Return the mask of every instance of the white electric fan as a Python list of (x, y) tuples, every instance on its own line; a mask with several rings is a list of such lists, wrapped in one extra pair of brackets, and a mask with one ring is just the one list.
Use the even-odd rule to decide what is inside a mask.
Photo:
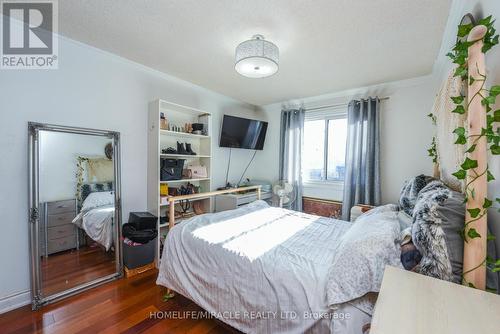
[(278, 203), (280, 207), (290, 207), (296, 199), (296, 195), (297, 196), (295, 187), (290, 183), (285, 180), (281, 180), (274, 183), (272, 188), (273, 194), (273, 203)]

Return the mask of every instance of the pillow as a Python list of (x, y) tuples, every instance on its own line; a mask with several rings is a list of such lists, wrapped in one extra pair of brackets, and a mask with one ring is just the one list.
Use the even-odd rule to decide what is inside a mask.
[(420, 191), (413, 212), (414, 223), (412, 227), (412, 238), (413, 242), (422, 255), (422, 259), (416, 271), (425, 275), (457, 283), (461, 283), (463, 260), (463, 240), (460, 234), (465, 222), (465, 207), (463, 194), (451, 190), (438, 180), (431, 182)]
[(87, 183), (82, 185), (80, 190), (81, 192), (81, 200), (85, 200), (90, 193), (97, 192), (113, 191), (113, 182), (106, 182), (104, 183)]
[(112, 191), (110, 192), (96, 192), (90, 193), (84, 201), (82, 207), (81, 211), (84, 212), (94, 209), (98, 207), (109, 205), (113, 205), (114, 203), (114, 192)]
[(400, 226), (400, 230), (403, 231), (406, 229), (411, 227), (413, 222), (413, 218), (404, 211), (399, 211), (397, 215), (398, 215), (398, 219)]
[[(487, 272), (486, 288), (500, 295), (500, 272), (493, 272), (491, 265)], [(497, 250), (495, 242), (491, 241), (487, 243), (487, 254), (490, 258), (494, 259), (498, 259)], [(493, 233), (488, 225), (488, 231), (491, 235)], [(490, 224), (494, 224), (494, 220), (490, 220)]]
[(400, 235), (400, 228), (397, 213), (397, 206), (391, 204), (375, 208), (361, 215), (347, 232), (343, 235), (337, 248), (328, 274), (327, 289), (328, 306), (335, 306), (358, 298), (369, 292), (379, 292), (385, 267), (389, 265), (401, 268), (399, 239)]

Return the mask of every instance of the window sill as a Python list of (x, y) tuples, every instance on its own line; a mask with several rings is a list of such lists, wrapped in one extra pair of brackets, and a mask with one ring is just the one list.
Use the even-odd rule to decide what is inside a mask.
[(308, 180), (310, 181), (303, 181), (303, 185), (304, 187), (317, 188), (319, 187), (343, 189), (344, 185), (344, 181), (330, 181), (324, 180), (326, 181), (322, 181), (316, 180), (318, 181), (312, 180)]

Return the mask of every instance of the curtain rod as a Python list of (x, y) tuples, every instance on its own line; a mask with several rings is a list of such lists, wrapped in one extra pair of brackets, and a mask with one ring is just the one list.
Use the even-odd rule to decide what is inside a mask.
[[(336, 107), (346, 106), (349, 104), (347, 103), (338, 103), (340, 104), (335, 104), (322, 106), (310, 108), (306, 108), (303, 110), (307, 111), (311, 111), (325, 109)], [(390, 97), (383, 97), (378, 99), (380, 100), (378, 101), (382, 101), (390, 99)]]

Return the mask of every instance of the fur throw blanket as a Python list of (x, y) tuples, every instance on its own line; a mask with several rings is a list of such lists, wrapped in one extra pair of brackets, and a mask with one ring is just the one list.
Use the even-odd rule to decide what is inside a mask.
[(422, 174), (415, 177), (409, 180), (405, 181), (400, 193), (399, 208), (411, 217), (413, 214), (413, 210), (417, 200), (419, 193), (427, 184), (435, 179), (431, 177)]
[[(464, 226), (465, 220), (465, 210), (464, 195), (452, 190), (439, 180), (423, 175), (419, 175), (406, 182), (402, 190), (398, 208), (412, 217), (411, 231), (412, 241), (416, 249), (422, 257), (419, 263), (416, 267), (411, 266), (412, 270), (428, 276), (461, 284), (463, 265), (463, 240), (460, 234)], [(487, 269), (487, 287), (500, 293), (500, 274)], [(487, 253), (491, 258), (497, 259), (497, 250), (493, 242), (488, 242)], [(413, 260), (418, 254), (404, 254), (403, 248), (402, 257), (403, 264), (406, 256)]]
[(438, 210), (448, 198), (452, 196), (451, 190), (444, 185), (441, 181), (432, 181), (419, 192), (413, 211), (414, 224), (412, 226), (412, 241), (423, 256), (416, 270), (424, 275), (433, 277), (448, 281), (453, 281), (460, 283), (454, 276), (442, 223), (443, 222)]

